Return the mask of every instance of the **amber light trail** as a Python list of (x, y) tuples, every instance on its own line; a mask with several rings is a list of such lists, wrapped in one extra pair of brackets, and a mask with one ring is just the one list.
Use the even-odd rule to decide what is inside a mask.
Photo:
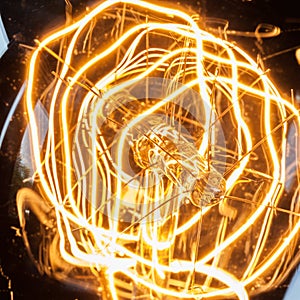
[[(48, 257), (39, 260), (39, 264), (49, 266), (48, 273), (57, 278), (78, 282), (94, 276), (99, 282), (98, 288), (104, 299), (191, 299), (233, 297), (246, 300), (251, 295), (266, 291), (281, 282), (298, 260), (297, 251), (299, 228), (299, 195), (298, 134), (300, 121), (298, 109), (289, 101), (283, 98), (269, 79), (266, 71), (259, 68), (256, 62), (237, 46), (205, 31), (197, 17), (175, 8), (143, 1), (103, 1), (78, 20), (53, 33), (37, 43), (29, 64), (25, 102), (29, 121), (32, 164), (35, 168), (32, 189), (22, 188), (17, 195), (18, 210), (26, 244), (30, 248), (25, 229), (24, 207), (33, 211), (44, 226), (51, 228), (52, 240), (48, 245)], [(38, 102), (42, 103), (48, 113), (47, 134), (45, 140), (39, 140), (40, 120), (36, 118), (35, 109)]]

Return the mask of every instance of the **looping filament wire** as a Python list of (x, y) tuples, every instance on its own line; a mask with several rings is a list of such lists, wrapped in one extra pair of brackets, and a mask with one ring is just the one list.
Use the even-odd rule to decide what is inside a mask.
[[(55, 237), (49, 247), (50, 262), (39, 262), (52, 265), (53, 275), (63, 279), (78, 280), (76, 276), (82, 272), (98, 276), (103, 287), (103, 293), (109, 293), (113, 299), (144, 295), (155, 297), (193, 299), (217, 297), (234, 293), (239, 299), (247, 299), (249, 293), (255, 294), (268, 289), (282, 277), (271, 274), (284, 274), (288, 262), (292, 264), (297, 242), (300, 223), (298, 215), (298, 147), (296, 139), (300, 123), (298, 110), (283, 98), (266, 75), (246, 53), (235, 45), (209, 34), (188, 14), (177, 9), (144, 1), (105, 1), (74, 23), (53, 33), (41, 41), (32, 55), (28, 70), (28, 83), (26, 93), (26, 106), (30, 122), (30, 143), (35, 174), (39, 179), (33, 187), (55, 212)], [(33, 110), (40, 101), (48, 113), (47, 136), (44, 141), (39, 140), (40, 123)], [(55, 67), (55, 76), (42, 76), (44, 65)], [(286, 206), (292, 214), (280, 214), (281, 220), (276, 214), (276, 207)], [(64, 270), (78, 270), (61, 277), (57, 269), (57, 260)], [(17, 198), (19, 208), (25, 207), (21, 191)]]

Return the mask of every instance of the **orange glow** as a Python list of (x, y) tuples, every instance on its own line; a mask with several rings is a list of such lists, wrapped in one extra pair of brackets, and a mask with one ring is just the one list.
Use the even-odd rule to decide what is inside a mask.
[[(299, 214), (299, 191), (298, 138), (300, 122), (299, 110), (287, 100), (283, 99), (264, 71), (259, 68), (254, 60), (236, 45), (210, 34), (190, 15), (177, 9), (144, 1), (112, 1), (103, 1), (79, 20), (39, 41), (29, 63), (26, 96), (26, 108), (28, 113), (33, 166), (36, 166), (33, 190), (20, 190), (17, 197), (21, 226), (24, 227), (23, 209), (25, 204), (31, 208), (40, 220), (46, 218), (44, 206), (54, 210), (53, 224), (54, 238), (49, 250), (50, 264), (59, 261), (64, 269), (78, 268), (89, 271), (99, 280), (101, 293), (115, 299), (129, 299), (143, 295), (156, 300), (165, 295), (168, 299), (204, 299), (232, 295), (240, 299), (248, 299), (249, 295), (266, 291), (280, 281), (288, 268), (295, 263), (300, 223)], [(44, 142), (39, 140), (40, 123), (33, 110), (39, 100), (48, 112), (47, 136)], [(44, 63), (51, 66), (52, 77), (45, 82), (41, 75)], [(30, 204), (30, 198), (35, 199), (43, 204)], [(52, 265), (53, 276), (60, 278)], [(42, 223), (49, 226), (48, 220)]]

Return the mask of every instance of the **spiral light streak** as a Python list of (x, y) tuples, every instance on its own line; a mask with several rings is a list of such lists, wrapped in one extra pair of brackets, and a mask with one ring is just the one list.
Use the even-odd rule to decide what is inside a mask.
[[(32, 190), (22, 188), (17, 195), (18, 210), (26, 244), (30, 251), (30, 243), (26, 237), (24, 209), (31, 209), (43, 225), (51, 229), (51, 242), (41, 245), (48, 256), (39, 259), (38, 264), (49, 274), (59, 279), (86, 283), (95, 277), (98, 284), (90, 283), (101, 292), (104, 299), (204, 299), (233, 295), (239, 299), (268, 290), (281, 281), (291, 266), (297, 262), (298, 239), (300, 223), (299, 204), (299, 168), (298, 139), (300, 120), (298, 109), (290, 102), (282, 97), (268, 77), (267, 72), (259, 68), (254, 60), (236, 45), (213, 35), (202, 29), (202, 24), (189, 14), (175, 8), (144, 1), (112, 1), (103, 1), (81, 18), (39, 41), (31, 57), (27, 75), (26, 106), (29, 122), (32, 165), (36, 166)], [(41, 101), (48, 113), (48, 131), (45, 141), (39, 140), (40, 121), (36, 117), (34, 108)]]

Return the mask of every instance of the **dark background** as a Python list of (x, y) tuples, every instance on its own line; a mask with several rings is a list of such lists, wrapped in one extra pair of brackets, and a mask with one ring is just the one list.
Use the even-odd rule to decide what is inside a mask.
[[(281, 28), (282, 32), (279, 36), (258, 41), (254, 38), (245, 38), (237, 36), (228, 36), (228, 40), (234, 40), (247, 52), (255, 58), (258, 54), (262, 58), (266, 69), (270, 68), (270, 75), (279, 90), (288, 98), (293, 88), (296, 102), (300, 104), (300, 69), (295, 56), (295, 48), (300, 45), (300, 12), (297, 1), (287, 0), (283, 1), (261, 0), (202, 0), (198, 1), (180, 1), (181, 5), (192, 8), (197, 11), (205, 18), (221, 18), (229, 21), (229, 30), (254, 31), (258, 23), (267, 23), (275, 25)], [(65, 300), (74, 299), (97, 300), (96, 296), (80, 288), (60, 283), (38, 273), (26, 252), (21, 238), (16, 235), (16, 230), (19, 226), (11, 184), (13, 169), (24, 126), (22, 116), (13, 121), (8, 133), (10, 137), (3, 146), (0, 163), (0, 299), (13, 299), (49, 299)], [(45, 33), (64, 23), (65, 19), (64, 9), (65, 5), (63, 0), (0, 0), (0, 13), (10, 40), (9, 49), (0, 60), (0, 129), (3, 124), (13, 101), (24, 80), (24, 74), (28, 57), (30, 51), (19, 44), (34, 46), (34, 38), (41, 38)], [(252, 298), (257, 300), (268, 299), (282, 299), (289, 282), (290, 278), (287, 278), (286, 282), (271, 292)], [(75, 16), (85, 10), (85, 6), (94, 2), (74, 0), (72, 2)]]

